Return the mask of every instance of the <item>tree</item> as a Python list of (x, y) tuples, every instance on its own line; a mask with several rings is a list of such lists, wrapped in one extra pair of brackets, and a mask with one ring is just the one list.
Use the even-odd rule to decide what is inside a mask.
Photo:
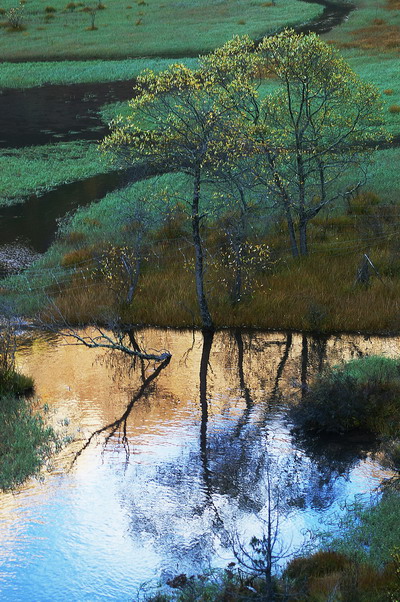
[(204, 251), (201, 233), (201, 224), (205, 215), (202, 194), (203, 183), (213, 179), (216, 164), (226, 160), (228, 151), (234, 143), (235, 138), (232, 134), (232, 128), (236, 126), (234, 118), (235, 105), (229, 92), (233, 85), (227, 81), (225, 88), (216, 86), (216, 74), (212, 70), (203, 68), (192, 70), (181, 64), (176, 64), (159, 74), (147, 70), (138, 78), (134, 97), (129, 104), (131, 112), (126, 118), (120, 117), (113, 125), (113, 131), (103, 142), (103, 149), (114, 152), (117, 157), (130, 165), (146, 161), (160, 171), (181, 172), (191, 176), (192, 190), (188, 201), (190, 213), (195, 260), (195, 279), (198, 304), (203, 330), (213, 330), (213, 324), (206, 295), (204, 279)]
[(283, 210), (287, 223), (293, 257), (307, 254), (307, 227), (310, 221), (325, 207), (360, 185), (365, 175), (366, 158), (371, 152), (370, 143), (386, 133), (376, 127), (383, 123), (378, 91), (374, 86), (362, 82), (333, 47), (325, 43), (315, 34), (297, 34), (292, 30), (286, 30), (279, 34), (264, 39), (259, 48), (259, 52), (264, 64), (264, 71), (278, 80), (280, 87), (260, 100), (259, 115), (254, 123), (253, 137), (254, 151), (257, 161), (254, 176), (266, 186), (271, 199)]

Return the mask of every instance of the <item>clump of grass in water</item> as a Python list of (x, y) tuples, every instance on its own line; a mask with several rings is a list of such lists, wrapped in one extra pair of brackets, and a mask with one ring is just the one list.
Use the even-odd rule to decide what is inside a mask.
[[(41, 416), (33, 412), (31, 400), (10, 393), (0, 395), (0, 425), (2, 435), (0, 439), (0, 490), (12, 489), (21, 484), (29, 477), (38, 473), (43, 465), (53, 453), (55, 448), (58, 444), (58, 438), (51, 427), (46, 426)], [(19, 386), (25, 377), (18, 375)]]
[(31, 378), (18, 373), (15, 369), (15, 353), (16, 345), (15, 332), (9, 324), (0, 332), (0, 429), (1, 433), (0, 444), (0, 490), (12, 489), (21, 484), (29, 477), (38, 473), (43, 465), (53, 452), (55, 447), (59, 444), (58, 438), (51, 427), (46, 426), (41, 416), (33, 412), (33, 405), (32, 398), (27, 396), (33, 392), (33, 382)]
[(400, 421), (400, 365), (397, 360), (378, 356), (370, 356), (350, 361), (342, 365), (331, 368), (317, 378), (313, 385), (292, 412), (292, 416), (297, 427), (318, 432), (342, 433), (354, 430), (365, 430), (379, 436), (395, 436), (398, 432)]

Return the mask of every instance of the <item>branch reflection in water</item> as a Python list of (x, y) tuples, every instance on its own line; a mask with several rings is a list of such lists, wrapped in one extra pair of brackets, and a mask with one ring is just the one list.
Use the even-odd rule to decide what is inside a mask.
[[(127, 433), (127, 423), (135, 403), (151, 392), (151, 385), (170, 362), (171, 354), (167, 352), (148, 353), (142, 350), (136, 339), (134, 329), (126, 331), (115, 329), (112, 336), (97, 325), (94, 334), (83, 334), (69, 327), (67, 331), (63, 331), (59, 334), (65, 337), (70, 337), (78, 343), (90, 348), (105, 348), (113, 353), (108, 359), (110, 364), (125, 371), (129, 371), (140, 367), (142, 384), (138, 391), (133, 395), (122, 414), (112, 422), (94, 431), (88, 438), (79, 451), (75, 453), (71, 466), (72, 467), (83, 452), (87, 449), (94, 439), (103, 433), (107, 433), (103, 444), (105, 449), (110, 441), (119, 433), (118, 441), (124, 448), (126, 455), (126, 462), (128, 462), (130, 453), (129, 440)], [(115, 352), (121, 352), (129, 357), (129, 363), (121, 362), (120, 353)], [(156, 362), (161, 362), (147, 377), (148, 368)], [(130, 347), (124, 342), (127, 337)], [(107, 361), (107, 355), (104, 360)]]

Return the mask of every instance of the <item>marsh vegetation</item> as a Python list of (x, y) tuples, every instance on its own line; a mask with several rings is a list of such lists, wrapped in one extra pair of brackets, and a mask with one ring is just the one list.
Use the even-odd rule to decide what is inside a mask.
[[(65, 599), (93, 591), (106, 556), (114, 567), (102, 584), (110, 598), (118, 591), (152, 600), (393, 600), (399, 596), (398, 506), (400, 383), (397, 339), (367, 339), (368, 333), (396, 334), (399, 330), (400, 267), (398, 181), (400, 92), (397, 82), (400, 21), (398, 1), (331, 6), (285, 0), (258, 2), (179, 3), (160, 1), (70, 3), (4, 2), (1, 8), (0, 46), (3, 50), (0, 102), (4, 123), (0, 161), (3, 176), (0, 198), (5, 243), (34, 248), (26, 262), (2, 262), (5, 273), (0, 292), (8, 313), (33, 319), (52, 334), (29, 336), (22, 332), (20, 357), (0, 373), (2, 440), (0, 447), (1, 489), (21, 488), (20, 506), (4, 494), (4, 512), (32, 515), (32, 534), (21, 544), (9, 533), (6, 548), (21, 550), (21, 559), (31, 552), (32, 582), (26, 580), (23, 560), (7, 568), (23, 594), (54, 596), (62, 570)], [(71, 414), (75, 440), (50, 478), (63, 494), (49, 504), (44, 488), (27, 477), (40, 475), (61, 443), (39, 403), (24, 394), (33, 384), (15, 370), (20, 367), (59, 417)], [(96, 332), (134, 347), (133, 356), (102, 355)], [(92, 364), (79, 346), (69, 355), (54, 333), (60, 325), (102, 363)], [(77, 541), (75, 562), (56, 561), (52, 542)], [(161, 573), (163, 587), (149, 593), (135, 587)], [(52, 568), (50, 579), (42, 583), (36, 546)], [(194, 331), (137, 331), (138, 324), (190, 328)], [(387, 476), (386, 488), (370, 502), (357, 493), (374, 489)], [(300, 546), (300, 531), (305, 524), (316, 537), (307, 549)], [(316, 526), (320, 518), (337, 521), (322, 532)], [(76, 559), (87, 554), (75, 587)], [(84, 518), (97, 499), (98, 518)], [(365, 333), (342, 338), (329, 336), (342, 331)], [(56, 517), (76, 515), (76, 521), (52, 521)], [(263, 335), (254, 328), (286, 331)], [(138, 560), (133, 576), (129, 558)], [(11, 578), (4, 586), (15, 595)], [(225, 567), (206, 572), (205, 565)], [(234, 329), (214, 333), (215, 326)], [(114, 338), (103, 326), (112, 325)]]

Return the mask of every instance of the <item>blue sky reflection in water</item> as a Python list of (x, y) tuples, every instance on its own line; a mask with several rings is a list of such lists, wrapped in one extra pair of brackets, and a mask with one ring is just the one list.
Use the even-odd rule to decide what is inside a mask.
[[(318, 449), (293, 439), (284, 417), (288, 401), (326, 362), (333, 363), (365, 353), (399, 354), (400, 340), (349, 336), (320, 339), (280, 333), (217, 333), (211, 345), (207, 373), (200, 378), (200, 364), (205, 360), (201, 333), (147, 330), (137, 335), (147, 348), (171, 350), (172, 360), (151, 383), (142, 398), (135, 403), (126, 423), (130, 455), (128, 460), (118, 432), (103, 446), (105, 435), (99, 436), (79, 457), (72, 471), (67, 471), (74, 456), (91, 433), (122, 416), (130, 399), (142, 385), (141, 370), (129, 371), (126, 361), (80, 347), (64, 345), (56, 339), (26, 338), (18, 355), (19, 368), (35, 378), (40, 402), (49, 404), (52, 422), (76, 438), (55, 461), (53, 471), (45, 476), (44, 482), (31, 481), (19, 493), (0, 495), (1, 544), (0, 569), (0, 598), (9, 601), (135, 600), (140, 583), (185, 572), (192, 574), (208, 566), (225, 566), (232, 558), (228, 538), (239, 532), (243, 541), (260, 532), (260, 519), (266, 506), (267, 470), (271, 476), (273, 493), (280, 492), (281, 530), (285, 543), (297, 547), (304, 529), (319, 527), (319, 521), (357, 493), (369, 493), (386, 474), (369, 453), (371, 446), (367, 441), (349, 441), (336, 446), (326, 442)], [(150, 376), (155, 366), (149, 365), (144, 376)]]

